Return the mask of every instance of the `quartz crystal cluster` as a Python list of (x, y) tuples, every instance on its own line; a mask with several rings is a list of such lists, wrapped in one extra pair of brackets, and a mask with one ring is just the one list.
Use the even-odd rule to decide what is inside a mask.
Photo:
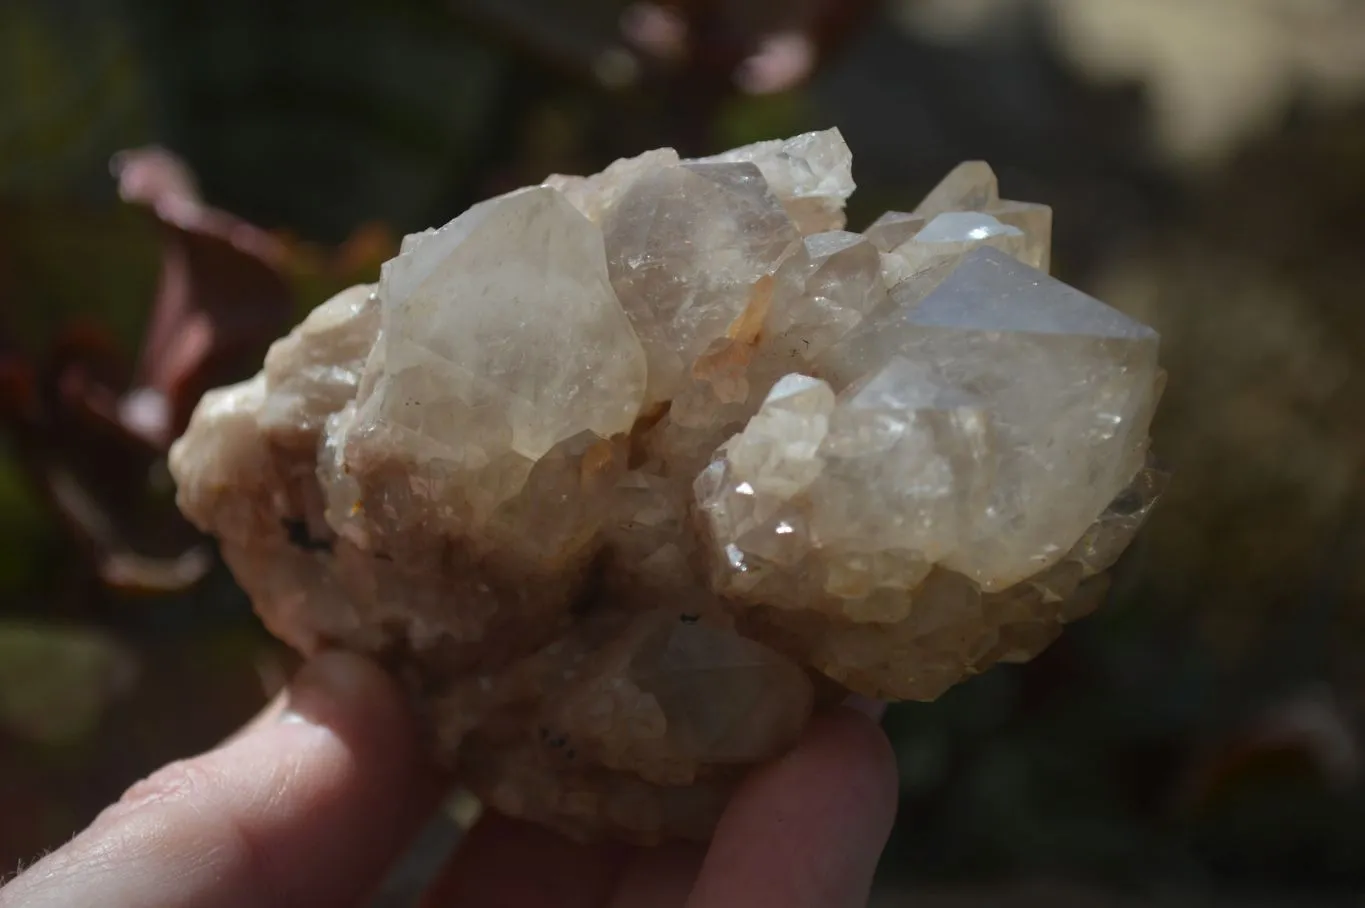
[(1029, 660), (1102, 596), (1103, 573), (1129, 544), (1160, 491), (1161, 475), (1148, 465), (1148, 429), (1163, 381), (1155, 332), (1047, 275), (1052, 215), (1048, 207), (1001, 199), (990, 167), (972, 162), (955, 169), (912, 213), (888, 212), (861, 234), (845, 230), (844, 204), (854, 189), (849, 148), (835, 129), (689, 161), (665, 148), (619, 162), (591, 177), (562, 176), (476, 205), (443, 227), (408, 237), (375, 286), (355, 287), (326, 302), (272, 349), (255, 379), (208, 393), (170, 457), (184, 513), (220, 540), (223, 555), (271, 631), (303, 652), (339, 645), (372, 654), (393, 668), (429, 718), (437, 753), (489, 807), (585, 838), (605, 834), (641, 841), (705, 837), (745, 768), (783, 754), (817, 709), (848, 694), (924, 701), (995, 663)]

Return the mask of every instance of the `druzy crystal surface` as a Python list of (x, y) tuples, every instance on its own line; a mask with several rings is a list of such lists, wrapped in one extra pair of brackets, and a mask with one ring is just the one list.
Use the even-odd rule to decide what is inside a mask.
[(994, 173), (983, 163), (962, 164), (912, 212), (888, 212), (863, 233), (847, 231), (843, 208), (853, 189), (851, 153), (835, 129), (687, 161), (666, 148), (618, 162), (594, 177), (564, 176), (478, 204), (443, 227), (409, 237), (373, 287), (354, 287), (323, 304), (271, 350), (259, 376), (206, 395), (170, 459), (184, 513), (210, 534), (271, 631), (305, 653), (337, 644), (377, 656), (401, 678), (429, 719), (438, 754), (489, 807), (585, 838), (606, 834), (642, 842), (705, 837), (745, 769), (790, 749), (814, 711), (847, 695), (926, 700), (999, 661), (1028, 661), (1102, 597), (1103, 575), (1134, 537), (1162, 486), (1148, 459), (1148, 429), (1163, 383), (1155, 332), (1048, 275), (1051, 210), (1000, 198)]

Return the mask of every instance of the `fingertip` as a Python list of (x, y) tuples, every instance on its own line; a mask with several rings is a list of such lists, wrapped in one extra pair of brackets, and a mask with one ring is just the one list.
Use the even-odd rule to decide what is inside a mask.
[(900, 771), (893, 745), (878, 721), (874, 722), (863, 715), (843, 716), (844, 729), (833, 731), (844, 741), (857, 741), (848, 748), (855, 757), (850, 762), (848, 796), (850, 800), (861, 799), (857, 808), (863, 817), (863, 828), (867, 843), (863, 857), (867, 859), (862, 865), (868, 887), (897, 817), (900, 801)]
[(321, 693), (330, 699), (371, 709), (388, 709), (397, 699), (397, 687), (393, 679), (371, 660), (352, 652), (334, 649), (321, 652), (301, 666), (289, 687), (291, 708), (310, 705), (310, 695)]
[(326, 727), (344, 739), (353, 749), (401, 760), (410, 756), (417, 743), (416, 723), (411, 708), (395, 681), (373, 661), (346, 651), (332, 650), (323, 652), (304, 664), (290, 684), (279, 721), (285, 724), (300, 723)]
[(778, 798), (777, 785), (793, 786), (805, 790), (807, 798), (816, 801), (826, 797), (837, 801), (836, 815), (851, 822), (848, 850), (878, 856), (890, 833), (899, 805), (899, 772), (893, 747), (882, 727), (864, 712), (844, 707), (815, 719), (788, 764), (761, 780), (764, 798)]
[(753, 773), (739, 789), (719, 825), (689, 906), (700, 908), (784, 906), (849, 906), (865, 904), (877, 863), (896, 816), (898, 782), (895, 759), (888, 739), (877, 723), (860, 711), (842, 708), (814, 720), (796, 748), (780, 760)]
[(820, 748), (827, 758), (841, 762), (846, 776), (855, 789), (865, 794), (870, 800), (869, 806), (883, 811), (888, 808), (894, 816), (899, 786), (899, 772), (893, 747), (880, 723), (886, 704), (879, 703), (880, 708), (872, 713), (846, 705), (828, 716), (817, 718), (807, 738), (807, 747)]
[(884, 717), (887, 706), (885, 701), (870, 698), (857, 694), (851, 694), (842, 702), (842, 707), (862, 714), (878, 725)]

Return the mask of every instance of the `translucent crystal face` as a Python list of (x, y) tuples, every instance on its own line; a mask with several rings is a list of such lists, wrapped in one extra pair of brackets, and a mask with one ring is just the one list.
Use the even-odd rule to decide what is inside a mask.
[(373, 425), (406, 429), (430, 456), (461, 466), (478, 467), (508, 451), (534, 462), (558, 443), (586, 429), (604, 437), (629, 431), (642, 403), (646, 377), (643, 351), (610, 286), (601, 234), (555, 190), (537, 187), (481, 203), (439, 230), (410, 239), (401, 255), (384, 266), (378, 292), (383, 308), (383, 369), (362, 411)]
[(793, 663), (758, 643), (726, 631), (694, 623), (671, 621), (635, 654), (629, 673), (633, 683), (656, 700), (665, 719), (665, 733), (674, 736), (673, 746), (699, 762), (724, 764), (756, 762), (775, 755), (772, 742), (790, 740), (798, 735), (810, 712), (812, 693), (808, 679)]
[(867, 229), (864, 234), (881, 252), (889, 252), (906, 242), (912, 239), (926, 227), (929, 219), (912, 213), (888, 211), (876, 219)]
[(749, 162), (755, 164), (802, 233), (807, 234), (840, 229), (845, 226), (844, 205), (855, 189), (852, 173), (852, 154), (837, 129), (808, 133), (785, 140), (773, 140), (746, 146), (701, 160), (720, 162)]
[(931, 219), (948, 212), (989, 211), (1000, 202), (997, 177), (989, 165), (981, 161), (968, 161), (960, 164), (943, 179), (922, 201), (915, 211), (917, 215)]
[(977, 212), (949, 212), (936, 217), (911, 239), (892, 250), (892, 255), (904, 260), (904, 268), (912, 274), (941, 263), (958, 261), (972, 250), (980, 248), (996, 248), (1015, 258), (1024, 259), (1028, 244), (1025, 234), (1016, 228), (1004, 224), (990, 215)]
[(1044, 271), (1049, 270), (1051, 253), (1052, 209), (1045, 205), (1000, 199), (996, 175), (985, 162), (965, 162), (953, 170), (921, 203), (913, 213), (887, 211), (869, 226), (865, 235), (883, 252), (890, 252), (913, 239), (933, 222), (945, 215), (987, 215), (1002, 224), (1020, 231), (1024, 237), (1019, 249), (1005, 249), (1021, 260)]
[(876, 315), (830, 350), (823, 363), (840, 382), (851, 382), (892, 357), (903, 357), (929, 370), (935, 379), (981, 400), (1001, 454), (989, 502), (964, 527), (963, 547), (944, 563), (991, 589), (1003, 589), (1057, 562), (1138, 471), (1146, 455), (1146, 435), (1158, 388), (1157, 335), (1151, 329), (989, 247), (970, 254), (927, 296)]
[(766, 344), (773, 346), (788, 358), (811, 359), (829, 346), (885, 301), (887, 292), (882, 276), (881, 257), (873, 245), (861, 235), (840, 230), (818, 233), (804, 238), (802, 254), (792, 256), (787, 266), (799, 291), (781, 295), (775, 300), (765, 328)]
[(601, 173), (588, 177), (555, 174), (548, 177), (543, 185), (558, 190), (591, 221), (600, 225), (604, 216), (614, 207), (622, 195), (637, 178), (657, 169), (676, 165), (681, 162), (674, 149), (664, 148), (646, 152), (636, 157), (616, 161)]
[(326, 302), (272, 349), (256, 379), (208, 394), (170, 457), (184, 513), (210, 533), (271, 630), (304, 652), (337, 644), (385, 657), (430, 715), (439, 752), (491, 808), (586, 838), (607, 834), (643, 841), (706, 836), (746, 765), (778, 757), (796, 742), (818, 703), (850, 691), (890, 699), (929, 699), (996, 662), (1028, 660), (1098, 602), (1103, 576), (1137, 532), (1163, 485), (1147, 458), (1147, 431), (1163, 383), (1153, 331), (1049, 276), (1051, 209), (1000, 198), (995, 174), (982, 162), (962, 164), (911, 213), (887, 213), (861, 234), (845, 230), (844, 203), (853, 189), (850, 152), (835, 129), (684, 162), (668, 148), (616, 162), (595, 176), (564, 176), (478, 204), (443, 227), (408, 237), (376, 287), (356, 287)]
[(667, 401), (677, 392), (698, 357), (728, 332), (761, 294), (765, 277), (770, 282), (783, 261), (800, 246), (800, 235), (755, 165), (748, 163), (696, 163), (656, 170), (634, 182), (604, 221), (612, 286), (645, 346), (650, 368), (650, 402)]

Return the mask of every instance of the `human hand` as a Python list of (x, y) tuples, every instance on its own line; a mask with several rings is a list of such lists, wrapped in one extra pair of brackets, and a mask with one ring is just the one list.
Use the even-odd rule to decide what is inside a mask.
[[(302, 669), (287, 695), (217, 749), (163, 768), (133, 787), (70, 843), (47, 856), (0, 890), (0, 908), (71, 906), (191, 908), (360, 905), (373, 890), (391, 862), (431, 812), (441, 793), (440, 780), (423, 772), (415, 725), (395, 685), (374, 665), (354, 655), (329, 652)], [(644, 907), (841, 908), (865, 903), (876, 861), (892, 825), (897, 779), (888, 743), (873, 721), (852, 709), (816, 720), (796, 750), (748, 778), (723, 816), (709, 849), (670, 844), (656, 849), (575, 845), (537, 827), (490, 814), (477, 824), (422, 901), (424, 908)]]

